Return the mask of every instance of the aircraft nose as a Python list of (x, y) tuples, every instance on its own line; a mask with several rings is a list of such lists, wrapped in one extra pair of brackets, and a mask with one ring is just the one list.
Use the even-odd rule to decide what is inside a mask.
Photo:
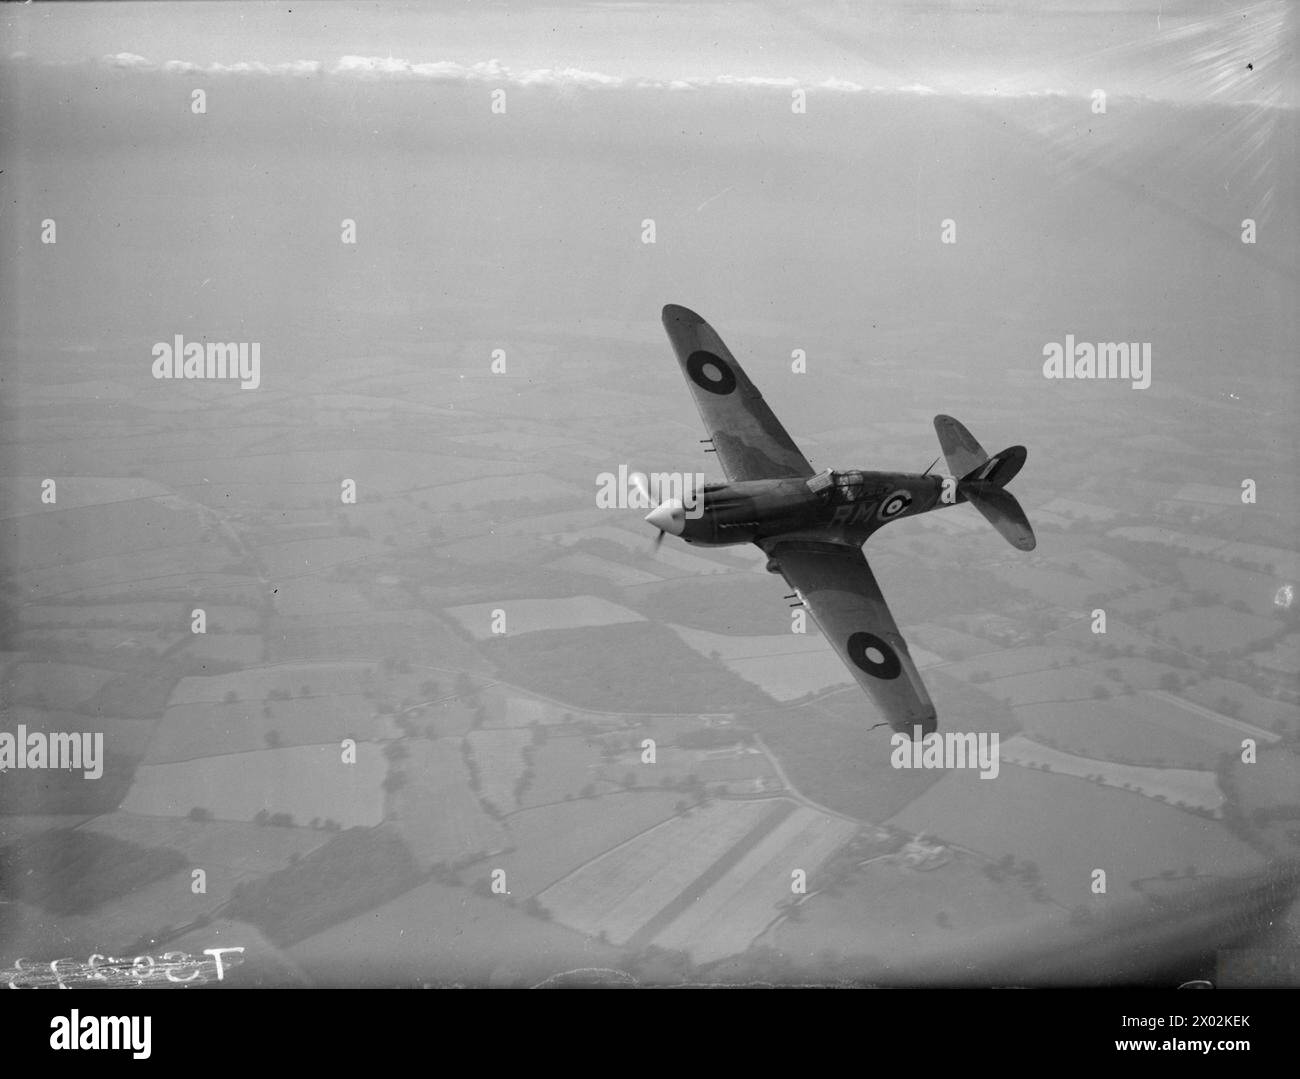
[(681, 535), (684, 529), (685, 519), (685, 510), (682, 502), (677, 499), (668, 499), (662, 503), (645, 516), (644, 520), (660, 530), (675, 535)]

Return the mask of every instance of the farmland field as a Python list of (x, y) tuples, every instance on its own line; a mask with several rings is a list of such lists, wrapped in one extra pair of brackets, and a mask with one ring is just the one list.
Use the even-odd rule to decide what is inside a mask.
[(1085, 577), (1057, 570), (1032, 568), (1019, 565), (991, 567), (990, 572), (1007, 586), (1029, 592), (1043, 603), (1075, 609), (1083, 608), (1089, 598), (1098, 592), (1107, 590), (1104, 586)]
[(289, 617), (307, 617), (361, 614), (370, 611), (370, 605), (360, 589), (353, 584), (323, 579), (309, 571), (276, 580), (275, 606), (278, 614)]
[(227, 693), (234, 692), (240, 700), (262, 701), (273, 691), (293, 696), (328, 695), (356, 693), (364, 674), (374, 669), (371, 663), (319, 663), (287, 664), (247, 669), (224, 675), (182, 678), (176, 686), (169, 701), (170, 705), (222, 701)]
[(465, 737), (479, 772), (480, 786), (478, 794), (504, 814), (516, 809), (515, 785), (526, 769), (522, 750), (532, 742), (532, 734), (528, 729), (499, 728), (487, 730), (472, 730)]
[(792, 870), (802, 869), (811, 883), (825, 858), (856, 831), (856, 824), (799, 805), (699, 896), (654, 939), (655, 945), (687, 951), (696, 963), (706, 963), (744, 951), (777, 915), (777, 904), (791, 897)]
[(995, 680), (982, 686), (986, 692), (1002, 700), (1014, 708), (1035, 703), (1091, 699), (1100, 686), (1112, 694), (1121, 687), (1105, 676), (1083, 667), (1068, 667), (1012, 676)]
[(484, 691), (484, 698), (490, 702), (490, 716), (485, 726), (525, 727), (537, 723), (545, 725), (561, 723), (567, 709), (551, 702), (494, 687)]
[(700, 807), (685, 817), (676, 817), (592, 861), (542, 893), (539, 898), (557, 921), (593, 934), (603, 932), (615, 943), (624, 943), (774, 809), (773, 802), (716, 801)]
[[(147, 499), (169, 493), (167, 488), (145, 478), (88, 476), (66, 476), (59, 480), (57, 490), (57, 507), (60, 511), (107, 504)], [(26, 514), (49, 514), (51, 507), (41, 501), (41, 478), (9, 475), (0, 479), (0, 518), (16, 517)]]
[(504, 610), (506, 617), (505, 636), (528, 633), (543, 630), (596, 626), (642, 621), (642, 616), (631, 610), (595, 596), (586, 595), (560, 599), (516, 599), (497, 603), (475, 604), (446, 608), (446, 613), (454, 618), (478, 640), (493, 638), (493, 610)]
[(304, 828), (264, 827), (248, 823), (225, 821), (193, 821), (181, 818), (143, 816), (120, 811), (97, 817), (83, 825), (82, 830), (110, 836), (146, 847), (168, 847), (182, 852), (193, 865), (206, 868), (211, 892), (218, 876), (227, 877), (230, 884), (239, 879), (283, 868), (294, 854), (302, 855), (324, 844), (331, 833)]
[(663, 578), (637, 568), (584, 552), (575, 552), (549, 563), (554, 567), (571, 572), (593, 576), (620, 586), (641, 584), (658, 581)]
[(382, 781), (387, 767), (377, 744), (358, 743), (356, 764), (342, 763), (339, 745), (307, 746), (214, 756), (174, 763), (141, 765), (136, 772), (135, 781), (121, 807), (124, 811), (159, 816), (186, 816), (195, 805), (210, 811), (217, 820), (251, 821), (263, 809), (269, 814), (288, 813), (299, 826), (314, 818), (330, 818), (346, 826), (379, 824), (383, 815)]
[(215, 543), (194, 542), (183, 546), (170, 545), (152, 548), (147, 544), (134, 545), (123, 553), (59, 564), (23, 572), (22, 579), (25, 595), (40, 599), (88, 597), (105, 587), (134, 601), (169, 583), (174, 587), (187, 586), (211, 567), (225, 568), (236, 560), (225, 547)]
[[(925, 831), (974, 849), (995, 860), (1006, 854), (1037, 862), (1050, 895), (1067, 906), (1106, 901), (1091, 892), (1091, 869), (1104, 868), (1111, 893), (1128, 896), (1131, 881), (1194, 865), (1201, 873), (1228, 874), (1258, 870), (1263, 858), (1217, 822), (1194, 816), (1131, 792), (1107, 788), (1071, 777), (1016, 768), (1003, 770), (996, 780), (983, 780), (968, 772), (952, 771), (888, 822), (912, 832)], [(1053, 813), (1034, 812), (1033, 808), (1051, 804)], [(1087, 828), (1075, 828), (1076, 821), (1088, 821)], [(1116, 845), (1115, 836), (1124, 836), (1124, 844)]]
[(675, 625), (673, 629), (683, 641), (706, 658), (716, 651), (730, 670), (777, 700), (791, 700), (826, 688), (851, 682), (852, 678), (835, 652), (820, 633), (775, 635), (745, 637), (717, 634)]
[(283, 700), (179, 704), (169, 707), (159, 727), (146, 763), (153, 764), (284, 746), (338, 744), (345, 737), (372, 742), (392, 735), (391, 719), (375, 714), (373, 703), (356, 694), (301, 696)]
[[(153, 602), (149, 603), (59, 604), (35, 605), (23, 608), (21, 614), (23, 622), (35, 626), (86, 628), (112, 626), (146, 630), (161, 630), (169, 627), (189, 633), (193, 605), (174, 602)], [(232, 632), (254, 630), (260, 625), (260, 614), (247, 606), (211, 605), (205, 607), (209, 632)]]
[(469, 786), (469, 777), (458, 741), (447, 739), (436, 740), (408, 739), (402, 743), (410, 752), (403, 769), (408, 779), (395, 794), (396, 819), (394, 823), (424, 870), (437, 861), (451, 862), (476, 854), (502, 849), (508, 845), (508, 836), (503, 826), (488, 816)]
[(913, 640), (942, 656), (957, 660), (997, 651), (998, 646), (981, 638), (934, 623), (926, 623), (909, 628), (907, 635), (909, 642)]
[(182, 548), (200, 545), (203, 527), (193, 514), (179, 513), (152, 499), (112, 502), (70, 508), (64, 505), (66, 497), (76, 498), (75, 481), (60, 480), (57, 485), (58, 503), (43, 512), (4, 519), (0, 532), (7, 547), (26, 569), (37, 570), (147, 550), (176, 546)]
[(517, 849), (492, 860), (492, 864), (506, 868), (511, 895), (524, 897), (538, 894), (584, 864), (673, 816), (680, 793), (640, 789), (634, 792), (614, 792), (591, 798), (582, 798), (519, 811), (510, 817), (507, 827)]
[(1228, 706), (1238, 708), (1239, 718), (1249, 723), (1277, 731), (1296, 728), (1300, 718), (1294, 705), (1262, 696), (1251, 688), (1238, 682), (1220, 678), (1208, 678), (1182, 689), (1179, 694), (1190, 702), (1217, 710), (1221, 709), (1224, 699), (1232, 703)]
[(1085, 661), (1089, 658), (1087, 654), (1074, 647), (1057, 645), (1037, 645), (1002, 650), (960, 662), (948, 663), (946, 672), (956, 678), (969, 679), (973, 672), (983, 672), (996, 679), (1062, 667), (1074, 661)]
[(1028, 735), (1050, 742), (1058, 748), (1084, 757), (1158, 766), (1212, 769), (1221, 753), (1239, 744), (1230, 733), (1192, 715), (1185, 718), (1167, 704), (1142, 698), (1117, 697), (1106, 700), (1043, 703), (1023, 706), (1015, 710)]
[(618, 951), (558, 925), (546, 924), (507, 905), (503, 897), (482, 897), (468, 890), (429, 881), (376, 909), (352, 918), (287, 948), (289, 957), (317, 984), (394, 986), (399, 985), (493, 985), (527, 987), (554, 973), (584, 967), (617, 965)]
[(57, 709), (71, 708), (93, 697), (100, 688), (116, 676), (116, 672), (87, 666), (49, 662), (20, 662), (10, 669), (0, 692), (6, 709), (16, 703), (29, 703)]
[(595, 747), (584, 739), (573, 737), (552, 737), (534, 748), (534, 775), (523, 796), (521, 805), (525, 807), (538, 806), (562, 801), (569, 796), (577, 796), (582, 789), (598, 777), (601, 766), (601, 756)]
[[(983, 873), (984, 861), (958, 851), (953, 858), (935, 870), (921, 872), (888, 859), (876, 860), (856, 871), (834, 894), (822, 893), (810, 896), (800, 907), (800, 918), (783, 920), (764, 938), (799, 963), (824, 977), (830, 968), (842, 963), (845, 974), (871, 977), (893, 968), (905, 970), (916, 960), (947, 953), (956, 941), (975, 941), (992, 926), (1020, 929), (1063, 912), (1033, 901), (1024, 888), (1009, 882), (996, 883)], [(943, 914), (946, 926), (935, 920)]]
[(208, 662), (251, 666), (261, 663), (265, 657), (263, 637), (259, 634), (227, 634), (211, 633), (190, 636), (184, 650), (185, 656)]
[(1171, 612), (1159, 616), (1150, 623), (1150, 628), (1159, 629), (1182, 648), (1200, 648), (1211, 654), (1233, 650), (1243, 647), (1256, 647), (1277, 634), (1281, 624), (1272, 618), (1236, 611), (1231, 608), (1219, 605)]
[(1088, 779), (1099, 777), (1104, 785), (1135, 790), (1147, 796), (1166, 801), (1171, 804), (1183, 804), (1212, 811), (1217, 815), (1223, 801), (1223, 794), (1218, 788), (1215, 773), (1209, 770), (1140, 767), (1073, 755), (1037, 743), (1023, 736), (1017, 736), (1000, 745), (1000, 757), (1003, 762), (1030, 767), (1044, 767), (1053, 772)]

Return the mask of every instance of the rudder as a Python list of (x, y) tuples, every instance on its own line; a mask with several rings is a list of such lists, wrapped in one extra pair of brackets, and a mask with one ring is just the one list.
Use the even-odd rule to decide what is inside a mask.
[(951, 474), (955, 477), (965, 477), (989, 459), (988, 455), (971, 433), (955, 418), (945, 415), (939, 415), (934, 418), (934, 427)]

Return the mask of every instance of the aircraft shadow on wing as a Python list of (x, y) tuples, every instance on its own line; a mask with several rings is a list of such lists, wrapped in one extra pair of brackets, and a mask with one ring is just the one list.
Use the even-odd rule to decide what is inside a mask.
[(781, 574), (896, 732), (929, 734), (938, 727), (935, 708), (861, 547), (871, 534), (889, 522), (964, 502), (973, 505), (1011, 545), (1028, 552), (1036, 547), (1034, 533), (1017, 500), (1004, 488), (1026, 462), (1026, 448), (1016, 445), (990, 457), (960, 422), (946, 415), (935, 416), (934, 424), (951, 476), (860, 470), (814, 470), (714, 329), (701, 316), (679, 305), (666, 305), (662, 320), (728, 482), (706, 485), (689, 512), (681, 499), (670, 498), (658, 503), (645, 518), (663, 536), (668, 533), (694, 545), (717, 546), (754, 543), (766, 553), (768, 571)]

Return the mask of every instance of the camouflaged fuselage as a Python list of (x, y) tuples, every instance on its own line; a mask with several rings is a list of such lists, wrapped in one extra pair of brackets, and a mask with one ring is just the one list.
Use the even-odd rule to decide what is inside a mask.
[[(694, 545), (717, 546), (799, 538), (804, 534), (820, 540), (860, 545), (868, 536), (889, 521), (926, 512), (944, 504), (944, 476), (889, 472), (852, 471), (835, 473), (821, 490), (814, 490), (807, 479), (797, 478), (743, 481), (705, 486), (694, 514), (688, 512), (681, 538)], [(965, 501), (949, 479), (950, 504)]]

